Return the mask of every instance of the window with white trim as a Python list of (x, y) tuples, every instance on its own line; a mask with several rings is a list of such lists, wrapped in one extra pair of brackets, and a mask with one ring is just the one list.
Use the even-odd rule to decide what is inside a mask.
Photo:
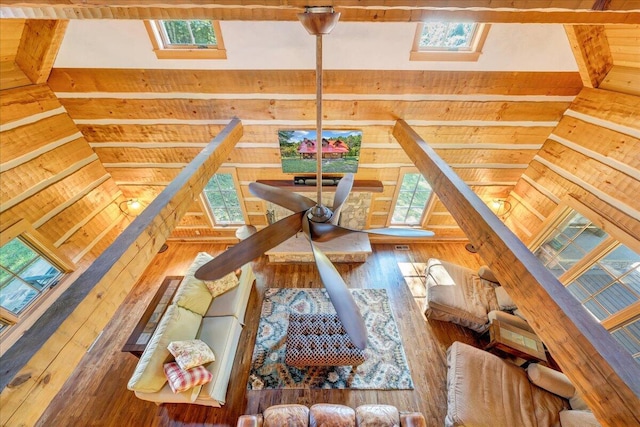
[(577, 211), (568, 208), (560, 214), (561, 219), (546, 232), (546, 236), (534, 251), (534, 255), (545, 265), (583, 306), (587, 310), (640, 362), (640, 254), (614, 238)]
[(394, 208), (390, 222), (391, 225), (404, 225), (413, 226), (421, 223), (427, 203), (432, 194), (432, 190), (425, 178), (419, 173), (404, 173), (401, 184), (396, 191)]
[(488, 24), (469, 22), (426, 22), (418, 25), (410, 58), (412, 60), (451, 61), (477, 61), (481, 52), (490, 27)]
[(43, 294), (49, 289), (57, 284), (63, 274), (62, 270), (55, 265), (42, 254), (20, 237), (16, 237), (0, 247), (0, 305), (3, 313), (8, 313), (12, 319), (2, 319), (1, 331), (7, 328), (11, 323), (15, 323), (17, 318)]
[(209, 208), (214, 219), (215, 225), (237, 225), (245, 223), (244, 215), (239, 198), (233, 175), (229, 173), (216, 173), (210, 180), (205, 187), (203, 192)]
[(154, 51), (159, 59), (226, 59), (226, 53), (222, 39), (220, 26), (217, 21), (205, 20), (157, 20), (153, 21), (145, 21), (145, 25), (150, 36)]

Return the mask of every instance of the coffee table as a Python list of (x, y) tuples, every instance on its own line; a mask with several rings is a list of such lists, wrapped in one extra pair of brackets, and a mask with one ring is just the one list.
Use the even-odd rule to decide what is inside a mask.
[(184, 276), (166, 276), (144, 313), (136, 325), (133, 331), (123, 347), (121, 351), (130, 353), (139, 358), (142, 354), (155, 330), (159, 322), (172, 300)]
[(490, 335), (490, 342), (484, 349), (496, 353), (505, 353), (530, 361), (538, 361), (547, 362), (544, 345), (537, 335), (533, 333), (510, 324), (494, 320), (491, 324), (489, 329)]

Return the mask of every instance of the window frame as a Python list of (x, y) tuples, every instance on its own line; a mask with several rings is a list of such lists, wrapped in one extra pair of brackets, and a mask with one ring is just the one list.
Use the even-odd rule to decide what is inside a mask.
[[(608, 237), (598, 244), (570, 268), (558, 277), (558, 281), (566, 288), (578, 277), (621, 245), (623, 245), (640, 254), (640, 241), (576, 199), (569, 196), (559, 204), (555, 211), (543, 222), (540, 231), (528, 246), (533, 253), (549, 238), (559, 224), (563, 221), (574, 211), (591, 221), (595, 225), (607, 233)], [(598, 322), (610, 333), (640, 318), (640, 300), (639, 300)], [(586, 306), (584, 309), (589, 312)]]
[(237, 227), (249, 224), (248, 217), (244, 204), (241, 188), (237, 176), (235, 168), (220, 168), (211, 176), (211, 180), (216, 174), (226, 174), (231, 175), (238, 199), (244, 223), (218, 223), (215, 218), (212, 208), (205, 194), (204, 187), (200, 195), (200, 200), (204, 207), (205, 212), (210, 222), (213, 226), (213, 228), (219, 227), (224, 228), (233, 227)]
[[(402, 167), (399, 172), (399, 176), (397, 184), (394, 190), (394, 193), (386, 223), (386, 226), (391, 227), (423, 227), (423, 225), (427, 219), (427, 213), (430, 212), (433, 202), (435, 193), (426, 179), (416, 168), (408, 167)], [(406, 174), (419, 174), (427, 183), (431, 189), (431, 192), (426, 202), (419, 221), (415, 224), (399, 223), (393, 223), (393, 217), (401, 190), (402, 184)], [(415, 188), (414, 193), (415, 195)]]
[[(64, 255), (28, 222), (23, 219), (8, 227), (0, 233), (0, 246), (3, 246), (15, 238), (19, 238), (23, 241), (48, 262), (60, 270), (62, 274), (58, 282), (55, 286), (49, 286), (45, 289), (23, 310), (18, 315), (0, 306), (0, 320), (9, 325), (0, 331), (0, 336), (7, 343), (7, 335), (15, 333), (19, 335), (20, 331), (16, 331), (17, 327), (23, 325), (26, 329), (32, 325), (25, 325), (25, 320), (36, 313), (43, 306), (51, 303), (50, 299), (54, 289), (67, 288), (61, 284), (68, 281), (71, 273), (77, 268), (74, 262)], [(12, 345), (8, 343), (7, 348)]]
[(212, 26), (216, 36), (216, 47), (201, 48), (196, 45), (190, 46), (176, 46), (166, 47), (162, 33), (164, 32), (160, 27), (160, 20), (145, 20), (144, 24), (152, 44), (154, 53), (158, 59), (227, 59), (219, 21), (211, 20)]
[(470, 61), (468, 62), (478, 61), (491, 26), (491, 24), (475, 22), (476, 26), (469, 49), (459, 50), (450, 50), (442, 48), (425, 48), (420, 46), (420, 42), (424, 26), (430, 22), (417, 23), (413, 45), (410, 54), (410, 61)]

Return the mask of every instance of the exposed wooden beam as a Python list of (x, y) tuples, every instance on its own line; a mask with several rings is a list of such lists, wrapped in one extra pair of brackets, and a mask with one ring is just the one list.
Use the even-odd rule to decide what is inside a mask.
[(613, 60), (605, 31), (605, 27), (601, 25), (594, 25), (590, 26), (582, 25), (565, 25), (565, 29), (585, 87), (597, 88), (607, 75), (613, 65)]
[[(0, 402), (3, 409), (0, 415), (0, 423), (4, 425), (33, 425), (55, 395), (60, 389), (89, 346), (109, 320), (123, 299), (136, 282), (177, 224), (242, 135), (242, 125), (238, 119), (233, 119), (229, 124), (158, 196), (73, 284), (39, 319), (12, 348), (0, 360)], [(6, 387), (15, 378), (21, 378), (25, 381), (14, 380), (12, 386)], [(65, 366), (57, 372), (55, 366)], [(109, 301), (106, 307), (102, 301)]]
[(19, 47), (15, 59), (16, 63), (34, 84), (41, 84), (46, 82), (48, 78), (52, 68), (64, 35), (68, 22), (64, 20), (30, 20), (26, 21), (23, 31)]
[[(72, 93), (93, 92), (126, 93), (147, 93), (268, 94), (314, 94), (315, 79), (313, 70), (186, 70), (54, 68), (47, 83), (54, 92)], [(325, 70), (323, 74), (325, 95), (334, 94), (349, 94), (378, 95), (382, 94), (433, 95), (453, 94), (458, 95), (515, 95), (572, 96), (578, 94), (583, 85), (577, 72), (504, 72), (496, 71), (478, 72), (474, 71), (406, 70)]]
[(561, 367), (580, 391), (600, 422), (607, 426), (636, 425), (640, 422), (640, 367), (633, 359), (615, 340), (581, 305), (535, 257), (527, 248), (462, 181), (442, 159), (402, 120), (397, 122), (393, 135), (414, 161), (418, 169), (430, 183), (435, 192), (473, 244), (478, 248), (479, 254), (496, 274), (505, 288), (523, 312)]
[[(612, 0), (606, 11), (592, 11), (593, 0), (558, 0), (554, 1), (504, 0), (401, 0), (397, 1), (379, 0), (345, 1), (332, 0), (322, 3), (334, 6), (337, 12), (341, 12), (341, 21), (398, 22), (420, 22), (430, 20), (471, 20), (483, 22), (590, 23), (639, 23), (640, 14), (636, 13), (640, 7), (638, 0)], [(203, 19), (226, 20), (278, 20), (297, 21), (296, 15), (309, 5), (308, 0), (280, 1), (261, 0), (253, 1), (234, 0), (212, 3), (205, 0), (183, 0), (160, 6), (154, 0), (143, 0), (115, 3), (108, 0), (92, 1), (90, 5), (83, 1), (52, 0), (48, 1), (30, 0), (7, 0), (0, 9), (0, 16), (8, 18), (87, 19)], [(618, 13), (626, 10), (632, 13)]]

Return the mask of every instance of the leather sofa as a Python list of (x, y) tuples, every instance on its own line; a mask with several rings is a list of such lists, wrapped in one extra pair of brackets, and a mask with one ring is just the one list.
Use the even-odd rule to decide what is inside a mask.
[(426, 427), (426, 422), (422, 414), (416, 412), (400, 413), (396, 407), (389, 405), (376, 404), (359, 406), (355, 410), (347, 406), (338, 404), (315, 404), (309, 408), (303, 405), (293, 404), (278, 405), (267, 408), (263, 414), (241, 416), (238, 420), (237, 427), (280, 427), (287, 426), (296, 427), (323, 426), (360, 427), (385, 427), (389, 426), (416, 427)]
[(576, 390), (564, 374), (538, 364), (530, 364), (526, 370), (483, 350), (455, 341), (447, 352), (447, 398), (448, 406), (445, 421), (445, 427), (461, 426), (524, 427), (546, 426), (559, 427), (599, 427), (600, 425), (583, 400), (576, 394)]
[[(136, 397), (159, 404), (164, 403), (181, 403), (196, 404), (217, 407), (224, 405), (231, 372), (243, 325), (246, 308), (255, 276), (249, 263), (242, 267), (238, 285), (215, 298), (201, 281), (189, 279), (198, 267), (213, 257), (201, 252), (189, 268), (170, 305), (160, 321), (141, 357), (126, 388), (135, 392)], [(214, 376), (211, 382), (180, 393), (173, 393), (164, 374), (163, 365), (172, 358), (166, 346), (172, 341), (190, 340), (196, 338), (202, 340), (211, 348), (215, 356), (215, 361), (204, 366)]]

